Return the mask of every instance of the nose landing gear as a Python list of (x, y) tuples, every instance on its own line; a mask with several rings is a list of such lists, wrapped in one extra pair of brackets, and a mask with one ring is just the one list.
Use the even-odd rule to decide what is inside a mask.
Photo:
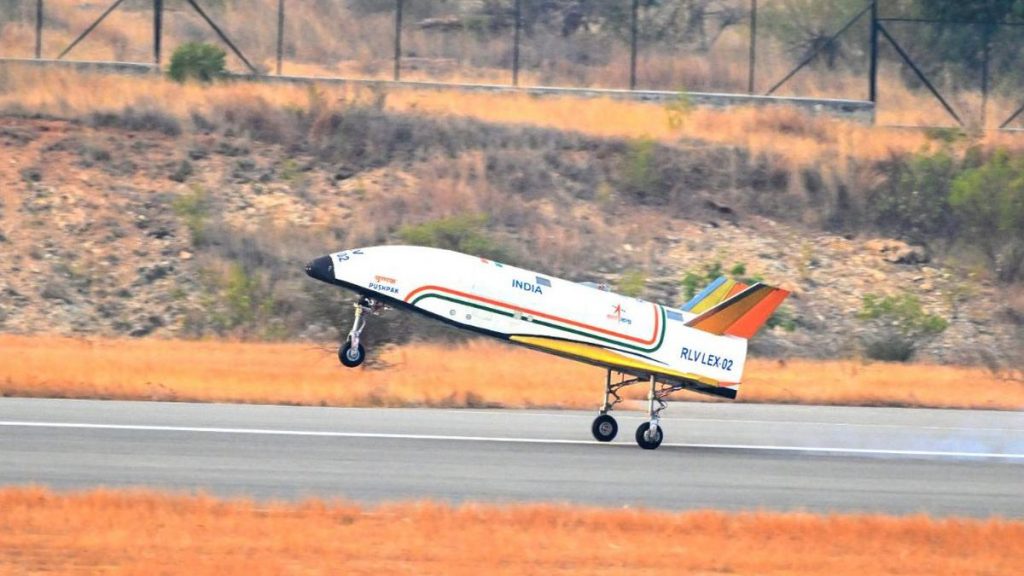
[(364, 346), (360, 342), (360, 336), (366, 325), (365, 313), (376, 315), (385, 308), (384, 304), (367, 297), (362, 297), (354, 307), (354, 318), (353, 325), (345, 341), (338, 351), (339, 360), (344, 366), (352, 368), (361, 365), (365, 359), (366, 354)]

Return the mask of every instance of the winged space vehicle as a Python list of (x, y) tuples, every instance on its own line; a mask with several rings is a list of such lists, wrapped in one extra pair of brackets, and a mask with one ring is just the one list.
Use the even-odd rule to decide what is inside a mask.
[(648, 385), (648, 418), (635, 432), (636, 443), (644, 449), (656, 449), (664, 438), (659, 415), (666, 406), (665, 397), (681, 389), (732, 399), (736, 397), (744, 368), (748, 342), (789, 294), (784, 290), (759, 283), (749, 286), (721, 277), (681, 307), (670, 307), (611, 292), (599, 285), (568, 281), (478, 257), (441, 249), (411, 246), (378, 246), (337, 252), (314, 259), (306, 267), (307, 275), (360, 294), (351, 331), (339, 350), (339, 359), (344, 366), (358, 367), (367, 355), (360, 338), (368, 315), (389, 307), (410, 310), (458, 327), (526, 347), (605, 368), (604, 400), (591, 429), (596, 440), (607, 443), (616, 437), (619, 425), (609, 413), (621, 400), (619, 392), (628, 385)]

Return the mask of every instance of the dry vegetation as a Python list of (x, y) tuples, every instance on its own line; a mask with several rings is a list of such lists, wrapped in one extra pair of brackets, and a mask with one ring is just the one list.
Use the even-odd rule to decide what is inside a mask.
[(865, 515), (820, 516), (798, 513), (727, 513), (712, 511), (673, 513), (645, 510), (614, 510), (546, 504), (514, 505), (403, 503), (366, 507), (351, 503), (311, 501), (294, 504), (255, 502), (136, 491), (95, 491), (62, 495), (38, 488), (0, 489), (0, 573), (209, 574), (541, 574), (830, 574), (835, 576), (873, 574), (929, 575), (947, 574), (1010, 575), (1024, 571), (1024, 523), (1010, 520), (932, 519), (924, 516), (896, 517)]
[[(766, 152), (796, 168), (823, 162), (838, 163), (840, 171), (849, 160), (877, 161), (899, 153), (921, 152), (939, 144), (921, 132), (902, 129), (873, 127), (850, 121), (814, 116), (787, 107), (718, 109), (684, 107), (680, 122), (670, 122), (671, 105), (600, 98), (536, 97), (519, 94), (487, 94), (393, 88), (386, 91), (357, 88), (319, 86), (316, 101), (367, 103), (395, 112), (413, 112), (452, 117), (467, 117), (489, 122), (536, 126), (596, 136), (652, 139), (668, 143), (695, 140), (745, 148), (756, 154)], [(299, 85), (280, 85), (237, 82), (206, 86), (192, 84), (184, 86), (162, 78), (103, 75), (64, 71), (38, 70), (10, 64), (0, 67), (0, 110), (78, 119), (98, 112), (120, 112), (127, 107), (159, 111), (187, 122), (193, 113), (232, 107), (306, 109), (312, 105), (310, 87)], [(1008, 133), (988, 133), (974, 142), (985, 147), (1020, 148), (1020, 141)], [(909, 110), (920, 110), (920, 103), (910, 102)]]
[[(443, 238), (435, 243), (439, 224), (478, 215), (480, 224), (461, 227), (505, 253), (493, 258), (577, 280), (615, 280), (632, 267), (652, 280), (655, 301), (678, 301), (679, 274), (709, 266), (727, 246), (737, 247), (727, 264), (746, 263), (770, 281), (799, 283), (804, 292), (792, 301), (797, 329), (788, 340), (801, 342), (800, 350), (822, 357), (849, 353), (860, 344), (855, 319), (864, 291), (920, 290), (926, 310), (954, 316), (956, 323), (930, 357), (944, 362), (970, 362), (995, 349), (993, 364), (1014, 366), (1018, 310), (989, 302), (1013, 302), (987, 291), (997, 265), (979, 258), (968, 238), (955, 236), (966, 227), (936, 226), (926, 237), (933, 260), (926, 267), (880, 264), (862, 240), (877, 234), (901, 236), (901, 219), (884, 227), (877, 196), (895, 190), (912, 200), (921, 188), (941, 196), (953, 174), (906, 182), (902, 170), (928, 149), (957, 158), (987, 154), (995, 146), (1018, 152), (1022, 141), (1008, 134), (941, 136), (886, 130), (782, 108), (685, 111), (678, 125), (669, 124), (671, 108), (661, 104), (609, 100), (219, 83), (214, 86), (180, 85), (158, 78), (102, 76), (0, 66), (0, 108), (14, 116), (55, 115), (69, 121), (12, 118), (4, 127), (12, 161), (0, 169), (0, 177), (11, 184), (0, 191), (9, 208), (1, 215), (19, 294), (64, 301), (75, 315), (74, 332), (95, 334), (98, 321), (134, 337), (165, 328), (163, 336), (229, 335), (242, 338), (317, 338), (338, 324), (337, 307), (294, 274), (309, 257), (330, 247), (412, 242), (406, 234), (422, 227), (432, 237), (425, 243), (464, 251), (474, 251)], [(76, 312), (99, 298), (121, 300), (118, 281), (88, 262), (115, 252), (125, 279), (157, 293), (159, 305), (122, 314), (105, 303), (91, 318)], [(50, 260), (59, 286), (43, 285), (21, 258)], [(157, 249), (174, 269), (157, 287), (144, 270)], [(24, 334), (52, 324), (27, 322), (20, 310), (6, 327)], [(837, 255), (819, 232), (845, 235), (851, 250)], [(159, 242), (129, 218), (147, 218)], [(940, 198), (938, 210), (916, 210), (910, 202), (904, 213), (940, 212), (949, 198)], [(56, 315), (66, 309), (20, 305)], [(70, 334), (66, 320), (49, 330)], [(868, 270), (845, 265), (872, 260)], [(146, 247), (120, 229), (133, 230)], [(156, 322), (150, 310), (165, 312)]]
[[(377, 368), (344, 369), (338, 364), (334, 350), (305, 344), (264, 344), (203, 341), (123, 340), (84, 340), (0, 335), (0, 396), (139, 399), (347, 406), (535, 407), (592, 408), (604, 377), (603, 370), (535, 352), (486, 341), (473, 341), (461, 346), (415, 344), (381, 350)], [(1007, 409), (1024, 409), (1024, 382), (978, 369), (938, 366), (873, 363), (750, 360), (740, 401), (793, 403)], [(704, 397), (690, 394), (679, 398), (696, 399)], [(636, 388), (634, 398), (643, 394)]]
[[(404, 79), (510, 83), (512, 2), (498, 0), (481, 12), (476, 2), (424, 2), (407, 5), (403, 31)], [(391, 78), (393, 23), (392, 3), (357, 2), (302, 2), (286, 8), (284, 72), (288, 74)], [(675, 39), (641, 39), (637, 74), (640, 87), (741, 93), (747, 90), (747, 1), (727, 0), (714, 3), (716, 10), (703, 13), (704, 22)], [(595, 24), (566, 35), (557, 21), (527, 25), (521, 47), (520, 84), (593, 86), (622, 88), (628, 85), (629, 49), (625, 31), (610, 32)], [(113, 14), (69, 55), (72, 59), (152, 61), (151, 14), (146, 5), (128, 3)], [(857, 26), (844, 37), (846, 55), (832, 70), (818, 62), (791, 79), (779, 93), (815, 97), (865, 98), (867, 26)], [(212, 2), (205, 6), (261, 72), (275, 68), (276, 0), (248, 0), (244, 2)], [(883, 123), (933, 125), (953, 124), (939, 104), (922, 89), (907, 89), (903, 66), (884, 49), (881, 76), (882, 100), (879, 119)], [(46, 24), (43, 36), (43, 56), (52, 57), (60, 52), (105, 9), (105, 5), (74, 0), (51, 0), (46, 3)], [(762, 91), (789, 72), (804, 55), (773, 34), (773, 18), (763, 18), (781, 5), (762, 6), (756, 74), (758, 91)], [(0, 29), (0, 53), (6, 56), (31, 56), (34, 45), (34, 6), (30, 3), (12, 4), (8, 20)], [(164, 18), (165, 55), (184, 41), (217, 41), (215, 35), (187, 6), (168, 4)], [(981, 97), (969, 79), (946, 73), (936, 81), (969, 123), (977, 121)], [(1002, 93), (990, 100), (988, 124), (992, 127), (1019, 105), (1013, 90), (1002, 86)], [(813, 28), (837, 29), (846, 17), (829, 16), (829, 7), (797, 5), (820, 10), (803, 18), (824, 18)], [(661, 28), (657, 21), (670, 7), (655, 3), (641, 11), (641, 27)], [(454, 19), (464, 24), (432, 28), (421, 23)], [(707, 2), (687, 4), (691, 17), (707, 9)], [(243, 71), (241, 62), (231, 55), (229, 66)], [(712, 14), (716, 11), (731, 23), (719, 31), (722, 21)]]

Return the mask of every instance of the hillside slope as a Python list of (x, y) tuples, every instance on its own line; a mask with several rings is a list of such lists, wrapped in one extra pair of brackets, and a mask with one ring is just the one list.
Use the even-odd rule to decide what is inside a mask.
[[(440, 120), (354, 107), (289, 123), (286, 112), (240, 107), (185, 119), (133, 108), (71, 120), (7, 115), (0, 120), (0, 295), (0, 330), (18, 333), (184, 336), (229, 335), (252, 338), (333, 340), (349, 321), (345, 295), (306, 281), (301, 266), (310, 257), (344, 247), (403, 241), (423, 241), (476, 251), (573, 279), (607, 281), (671, 305), (685, 300), (684, 276), (700, 277), (717, 267), (776, 283), (793, 291), (780, 324), (757, 337), (753, 350), (770, 355), (825, 357), (858, 355), (878, 326), (858, 319), (864, 294), (916, 294), (926, 311), (948, 318), (950, 328), (922, 344), (917, 356), (936, 361), (1012, 366), (1020, 347), (1020, 330), (997, 305), (1000, 291), (982, 279), (973, 280), (897, 243), (826, 233), (803, 224), (787, 172), (740, 148), (684, 141), (668, 146), (452, 118)], [(416, 335), (454, 337), (451, 331), (402, 314), (376, 324), (372, 338), (399, 341)]]

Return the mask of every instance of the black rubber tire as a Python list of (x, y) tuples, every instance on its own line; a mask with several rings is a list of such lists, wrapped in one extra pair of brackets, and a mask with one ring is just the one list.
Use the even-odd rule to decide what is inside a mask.
[(648, 450), (652, 450), (658, 448), (662, 442), (663, 438), (663, 434), (662, 427), (658, 426), (656, 430), (656, 434), (654, 440), (648, 440), (646, 436), (650, 426), (650, 422), (645, 422), (637, 428), (635, 439), (638, 445), (642, 448)]
[(339, 348), (338, 354), (338, 358), (343, 365), (350, 368), (356, 367), (362, 364), (366, 356), (364, 347), (360, 343), (352, 354), (351, 343), (347, 341)]
[(618, 426), (616, 420), (611, 416), (607, 414), (601, 414), (594, 419), (592, 426), (592, 433), (595, 439), (601, 442), (610, 442), (617, 436)]

